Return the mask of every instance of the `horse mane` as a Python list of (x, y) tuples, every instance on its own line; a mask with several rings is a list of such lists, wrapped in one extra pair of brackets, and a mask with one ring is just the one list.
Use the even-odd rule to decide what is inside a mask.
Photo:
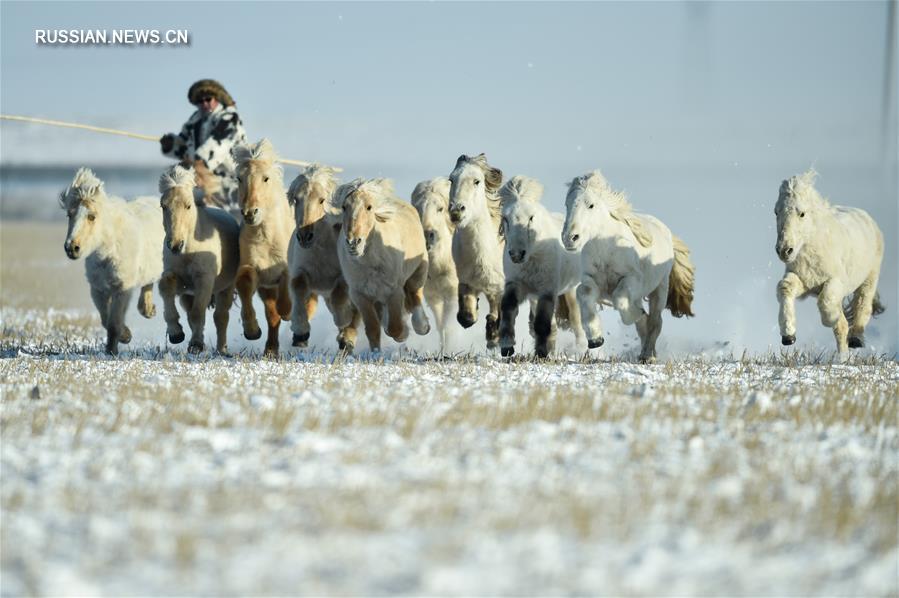
[(64, 209), (68, 208), (73, 201), (81, 201), (98, 197), (105, 197), (105, 193), (104, 182), (97, 177), (90, 168), (82, 167), (76, 173), (71, 183), (60, 193), (59, 198), (60, 207)]
[(278, 156), (272, 144), (268, 138), (264, 138), (253, 145), (238, 144), (232, 150), (232, 156), (236, 163), (237, 169), (240, 174), (244, 173), (248, 167), (250, 162), (255, 162), (261, 164), (265, 169), (269, 171), (271, 176), (275, 176), (283, 189), (283, 170), (278, 160)]
[(516, 175), (507, 181), (502, 187), (499, 192), (502, 207), (506, 207), (518, 201), (534, 203), (539, 203), (542, 197), (544, 189), (543, 185), (535, 179), (520, 175)]
[(185, 168), (180, 165), (174, 165), (168, 169), (160, 176), (159, 183), (159, 193), (165, 193), (177, 187), (185, 187), (191, 189), (195, 188), (196, 182), (194, 172), (192, 168)]
[(325, 210), (326, 214), (333, 216), (339, 215), (340, 211), (339, 206), (335, 206), (332, 200), (338, 187), (338, 180), (336, 176), (337, 172), (334, 167), (329, 166), (318, 163), (314, 163), (309, 165), (294, 179), (289, 188), (287, 194), (288, 200), (292, 205), (295, 203), (297, 195), (314, 184), (318, 184), (322, 186), (328, 199), (325, 204)]
[(782, 182), (779, 193), (780, 197), (788, 197), (805, 196), (809, 197), (814, 201), (820, 204), (822, 208), (831, 209), (832, 207), (829, 201), (824, 197), (820, 193), (814, 186), (819, 173), (813, 168), (811, 168), (805, 172), (791, 177)]
[(433, 196), (438, 197), (444, 207), (448, 207), (450, 187), (450, 180), (446, 177), (436, 177), (436, 178), (420, 182), (416, 186), (413, 191), (411, 197), (411, 203), (416, 207), (420, 207), (426, 198)]
[(461, 155), (457, 160), (454, 170), (465, 164), (470, 164), (479, 168), (484, 173), (485, 189), (488, 210), (492, 219), (498, 231), (500, 227), (502, 218), (502, 203), (498, 194), (502, 181), (503, 174), (501, 170), (492, 166), (488, 163), (484, 153), (481, 153), (476, 156)]
[(612, 218), (626, 225), (631, 231), (642, 246), (649, 247), (652, 243), (652, 235), (644, 226), (642, 221), (634, 211), (632, 206), (628, 200), (625, 192), (613, 190), (603, 174), (598, 169), (589, 173), (574, 178), (569, 184), (569, 194), (580, 192), (589, 192), (605, 203)]
[(384, 222), (393, 217), (404, 202), (395, 196), (394, 185), (392, 180), (385, 178), (366, 179), (358, 178), (353, 181), (338, 188), (337, 198), (341, 207), (347, 198), (357, 193), (365, 194), (373, 200), (374, 208), (373, 213), (379, 221)]

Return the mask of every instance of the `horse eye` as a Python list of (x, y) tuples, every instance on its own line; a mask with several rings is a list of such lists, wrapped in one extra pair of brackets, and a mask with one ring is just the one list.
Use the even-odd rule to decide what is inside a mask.
[(320, 200), (320, 204), (324, 204), (325, 201), (324, 198), (321, 198)]
[(95, 215), (91, 214), (88, 215), (88, 220), (92, 222), (95, 221)]
[(800, 212), (800, 214), (799, 214), (801, 218), (804, 218), (805, 214), (805, 212)]
[(533, 214), (529, 219), (529, 222), (532, 222), (534, 218)]
[(269, 181), (269, 177), (267, 176), (263, 178), (264, 183)]
[(242, 183), (243, 181), (241, 177), (239, 176), (237, 177), (236, 178), (238, 182), (238, 183)]
[(438, 208), (438, 213), (440, 213), (444, 212), (444, 208), (442, 207)]
[(594, 209), (594, 205), (596, 204), (589, 204), (588, 208), (590, 209)]
[(474, 181), (474, 185), (477, 186), (480, 184), (480, 181), (476, 179)]
[(371, 205), (369, 205), (366, 207), (367, 211), (371, 211), (372, 208)]
[(186, 207), (187, 210), (190, 210), (191, 208), (190, 204), (189, 206), (188, 204)]

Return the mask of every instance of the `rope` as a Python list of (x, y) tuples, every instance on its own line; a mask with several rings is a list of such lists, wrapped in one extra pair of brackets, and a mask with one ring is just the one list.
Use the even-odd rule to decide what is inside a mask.
[[(138, 139), (152, 141), (158, 141), (160, 137), (156, 136), (134, 133), (126, 131), (109, 128), (55, 120), (24, 116), (0, 114), (0, 119), (5, 120), (24, 122), (47, 125), (87, 130), (95, 132), (128, 137)], [(281, 158), (277, 161), (281, 163), (301, 167), (306, 167), (310, 165), (310, 162)], [(334, 168), (335, 172), (342, 172), (342, 168)]]

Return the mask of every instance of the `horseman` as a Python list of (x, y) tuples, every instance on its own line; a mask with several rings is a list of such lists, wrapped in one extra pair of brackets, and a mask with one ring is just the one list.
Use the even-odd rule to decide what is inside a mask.
[(211, 202), (231, 211), (237, 210), (237, 183), (234, 163), (231, 156), (233, 146), (246, 143), (246, 135), (241, 121), (237, 113), (234, 100), (220, 83), (211, 79), (203, 79), (193, 84), (188, 91), (188, 99), (197, 109), (186, 122), (179, 134), (168, 133), (160, 138), (162, 154), (176, 159), (186, 166), (193, 166), (196, 172), (197, 182)]

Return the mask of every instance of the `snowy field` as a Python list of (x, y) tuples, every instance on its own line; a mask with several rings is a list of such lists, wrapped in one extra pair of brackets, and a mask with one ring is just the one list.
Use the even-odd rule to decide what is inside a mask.
[[(899, 487), (899, 366), (892, 360), (865, 352), (848, 364), (833, 365), (824, 350), (693, 358), (685, 355), (647, 367), (618, 359), (612, 351), (593, 360), (574, 356), (541, 363), (465, 353), (449, 361), (395, 348), (379, 359), (287, 350), (279, 361), (260, 360), (258, 347), (234, 346), (236, 357), (192, 356), (160, 344), (161, 319), (141, 323), (131, 311), (135, 341), (117, 360), (102, 354), (103, 335), (83, 282), (83, 266), (63, 258), (59, 226), (2, 224), (0, 379), (2, 595), (327, 594), (896, 595)], [(231, 322), (237, 339), (237, 310)]]

